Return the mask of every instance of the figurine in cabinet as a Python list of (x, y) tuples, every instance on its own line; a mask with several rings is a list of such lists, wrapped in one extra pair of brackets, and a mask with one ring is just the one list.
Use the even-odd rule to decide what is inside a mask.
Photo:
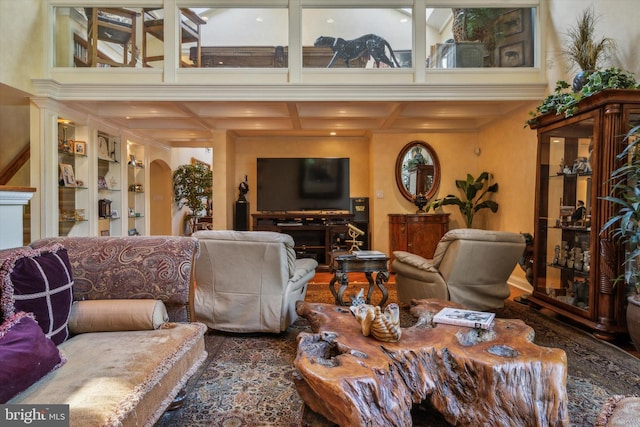
[(583, 200), (578, 200), (576, 209), (571, 216), (572, 221), (579, 221), (584, 219), (586, 215), (586, 210), (585, 205)]
[(583, 309), (587, 309), (589, 302), (589, 285), (588, 278), (584, 280), (568, 281), (570, 292), (570, 296), (572, 297), (571, 304), (572, 305), (579, 307)]

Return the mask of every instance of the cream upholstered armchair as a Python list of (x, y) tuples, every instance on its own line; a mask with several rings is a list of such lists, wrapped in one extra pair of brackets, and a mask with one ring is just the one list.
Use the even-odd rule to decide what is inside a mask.
[(435, 298), (457, 302), (472, 310), (487, 310), (504, 307), (504, 300), (511, 294), (506, 282), (523, 253), (525, 246), (525, 239), (520, 233), (471, 229), (456, 229), (446, 233), (437, 245), (433, 259), (426, 259), (414, 254), (402, 251), (395, 251), (392, 269), (396, 274), (398, 298), (401, 303), (410, 303), (412, 299)]
[(308, 281), (314, 276), (318, 262), (312, 259), (296, 259), (293, 240), (291, 236), (277, 232), (204, 230), (193, 233), (200, 243), (200, 254), (196, 261), (195, 273), (196, 277), (195, 304), (196, 319), (213, 329), (232, 332), (271, 332), (278, 333), (285, 330), (297, 317), (295, 306), (296, 301), (305, 299)]

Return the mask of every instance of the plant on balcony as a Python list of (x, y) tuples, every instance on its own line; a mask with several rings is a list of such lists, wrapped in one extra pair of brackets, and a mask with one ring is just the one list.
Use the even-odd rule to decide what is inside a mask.
[(573, 88), (576, 92), (580, 90), (586, 79), (589, 74), (597, 70), (602, 61), (608, 57), (615, 50), (616, 46), (615, 40), (604, 36), (597, 41), (595, 37), (595, 25), (597, 21), (593, 8), (587, 8), (580, 16), (575, 27), (570, 27), (566, 35), (567, 37), (567, 47), (562, 51), (571, 63), (572, 68), (579, 67), (580, 71), (573, 80)]
[(466, 227), (471, 229), (475, 213), (482, 209), (490, 209), (494, 214), (498, 209), (497, 201), (489, 200), (490, 194), (498, 192), (498, 183), (490, 184), (492, 176), (487, 172), (482, 172), (476, 179), (472, 175), (468, 174), (465, 180), (456, 180), (456, 187), (462, 191), (463, 198), (450, 194), (443, 198), (437, 199), (430, 203), (427, 210), (431, 208), (436, 209), (442, 206), (449, 205), (454, 205), (458, 207), (465, 220)]
[(452, 8), (454, 18), (453, 27), (453, 36), (455, 42), (473, 41), (479, 41), (483, 43), (486, 50), (489, 53), (488, 58), (491, 66), (493, 66), (493, 57), (492, 53), (500, 41), (504, 36), (503, 32), (499, 25), (500, 21), (501, 15), (510, 10), (502, 8)]
[(538, 116), (555, 111), (556, 115), (564, 114), (566, 118), (572, 116), (577, 110), (577, 104), (583, 99), (606, 89), (640, 89), (640, 86), (632, 73), (620, 69), (616, 67), (597, 70), (589, 74), (586, 82), (577, 93), (572, 91), (570, 84), (562, 80), (557, 81), (554, 92), (545, 98), (539, 106), (533, 111), (528, 114), (533, 117), (525, 122), (525, 127), (536, 123)]
[(201, 163), (179, 165), (173, 174), (174, 201), (178, 204), (178, 210), (187, 207), (189, 211), (186, 217), (192, 231), (194, 223), (206, 213), (207, 202), (212, 196), (212, 172), (210, 168)]

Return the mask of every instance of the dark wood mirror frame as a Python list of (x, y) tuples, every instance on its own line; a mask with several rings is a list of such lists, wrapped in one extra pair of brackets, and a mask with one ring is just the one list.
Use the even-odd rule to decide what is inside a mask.
[[(404, 184), (402, 172), (406, 162), (405, 159), (409, 153), (413, 151), (417, 148), (422, 155), (426, 158), (427, 156), (431, 158), (430, 164), (422, 165), (417, 166), (417, 180), (418, 186), (416, 193), (423, 193), (429, 200), (435, 195), (440, 183), (440, 168), (439, 161), (434, 149), (430, 145), (423, 141), (414, 140), (405, 145), (399, 154), (396, 161), (395, 168), (396, 182), (399, 190), (406, 199), (413, 202), (415, 194), (410, 191)], [(424, 186), (428, 185), (427, 180), (428, 176), (432, 177), (430, 188), (422, 188), (423, 191), (420, 191), (420, 185)]]

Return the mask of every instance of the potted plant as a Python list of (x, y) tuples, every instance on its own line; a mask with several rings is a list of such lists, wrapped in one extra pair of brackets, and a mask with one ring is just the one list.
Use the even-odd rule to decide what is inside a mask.
[(598, 69), (599, 64), (612, 53), (616, 46), (615, 42), (612, 38), (603, 37), (598, 40), (595, 37), (595, 26), (597, 19), (592, 8), (587, 8), (580, 16), (575, 27), (570, 27), (566, 35), (567, 37), (567, 46), (562, 53), (570, 60), (573, 69), (576, 65), (580, 70), (573, 80), (573, 90), (576, 92), (580, 91), (589, 74)]
[(639, 89), (640, 86), (635, 79), (633, 74), (616, 67), (611, 67), (604, 69), (599, 69), (590, 73), (587, 78), (585, 83), (578, 92), (573, 92), (568, 88), (572, 87), (566, 81), (560, 80), (556, 82), (556, 86), (554, 92), (545, 98), (535, 111), (528, 112), (531, 117), (525, 124), (525, 127), (536, 122), (538, 116), (552, 112), (570, 117), (577, 111), (577, 104), (583, 99), (606, 89)]
[[(488, 54), (489, 65), (493, 67), (493, 53), (499, 42), (504, 36), (499, 24), (501, 15), (510, 10), (502, 8), (453, 8), (452, 10), (454, 19), (453, 24), (453, 38), (456, 43), (474, 41), (482, 42)], [(482, 64), (477, 65), (482, 67)]]
[(472, 175), (468, 174), (466, 180), (456, 180), (456, 187), (460, 189), (463, 194), (462, 198), (449, 194), (443, 198), (434, 200), (428, 207), (436, 209), (445, 205), (454, 205), (458, 207), (465, 220), (466, 227), (471, 228), (475, 213), (482, 209), (488, 208), (495, 213), (498, 209), (498, 205), (495, 201), (487, 199), (494, 193), (498, 191), (498, 183), (489, 184), (492, 177), (488, 172), (482, 172), (476, 179)]
[(187, 207), (189, 211), (186, 218), (189, 226), (189, 230), (193, 232), (195, 224), (198, 218), (202, 217), (206, 212), (207, 202), (212, 196), (212, 172), (209, 167), (201, 163), (180, 165), (173, 173), (173, 179), (174, 199), (180, 209)]
[(616, 279), (615, 285), (624, 282), (628, 287), (627, 324), (629, 333), (636, 349), (640, 350), (640, 219), (640, 125), (632, 128), (625, 137), (624, 142), (626, 146), (617, 157), (621, 165), (610, 174), (614, 183), (610, 195), (603, 198), (618, 207), (616, 214), (607, 221), (602, 228), (601, 232), (612, 231), (612, 237), (619, 239), (625, 248), (624, 265), (625, 274)]

